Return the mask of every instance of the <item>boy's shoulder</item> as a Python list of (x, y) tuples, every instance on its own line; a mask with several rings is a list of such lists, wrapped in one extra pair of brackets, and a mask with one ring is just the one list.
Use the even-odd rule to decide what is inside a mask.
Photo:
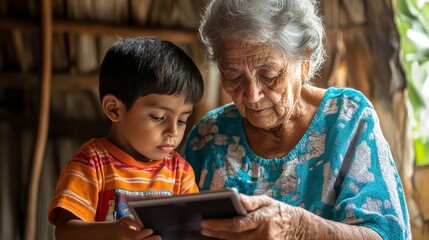
[(164, 165), (169, 165), (173, 168), (170, 169), (176, 169), (177, 171), (177, 167), (185, 171), (188, 171), (189, 168), (191, 168), (191, 166), (188, 161), (185, 160), (178, 152), (174, 151), (172, 151), (164, 160)]
[(74, 155), (69, 163), (76, 162), (74, 163), (78, 162), (82, 164), (88, 164), (92, 165), (95, 164), (94, 161), (100, 160), (104, 158), (108, 158), (110, 154), (108, 150), (103, 142), (106, 140), (102, 138), (93, 138), (82, 144)]
[(187, 165), (187, 162), (181, 154), (175, 151), (171, 151), (169, 155), (164, 158), (164, 161), (168, 161), (180, 163), (186, 163)]
[(96, 152), (107, 152), (107, 150), (106, 146), (102, 143), (106, 141), (105, 138), (93, 138), (89, 140), (81, 145), (78, 151), (78, 153), (81, 153), (92, 154)]

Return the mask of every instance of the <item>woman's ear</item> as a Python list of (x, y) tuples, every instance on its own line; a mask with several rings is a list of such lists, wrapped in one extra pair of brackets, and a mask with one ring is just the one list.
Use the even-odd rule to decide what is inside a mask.
[(102, 99), (101, 103), (103, 111), (110, 120), (112, 123), (117, 122), (118, 122), (120, 117), (123, 106), (122, 102), (116, 97), (114, 95), (110, 94), (106, 94)]
[(301, 79), (303, 83), (306, 81), (309, 71), (310, 67), (310, 59), (309, 61), (308, 59), (304, 61), (301, 66)]

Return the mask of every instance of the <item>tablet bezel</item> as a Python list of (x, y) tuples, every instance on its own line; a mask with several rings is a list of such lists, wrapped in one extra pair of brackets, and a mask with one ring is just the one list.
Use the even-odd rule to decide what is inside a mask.
[[(177, 225), (190, 224), (193, 232), (197, 231), (195, 225), (200, 223), (195, 223), (196, 219), (199, 221), (203, 219), (214, 218), (229, 218), (235, 216), (242, 216), (247, 213), (240, 200), (238, 191), (233, 188), (230, 189), (225, 189), (213, 191), (203, 191), (199, 193), (184, 195), (177, 195), (169, 197), (163, 197), (149, 198), (138, 200), (133, 200), (128, 202), (128, 206), (131, 212), (140, 226), (143, 227), (145, 223), (142, 222), (141, 217), (138, 213), (144, 209), (152, 218), (153, 216), (160, 217), (168, 217), (166, 216), (160, 216), (155, 213), (151, 207), (155, 207), (158, 208), (164, 206), (171, 209), (175, 209), (176, 213), (171, 213), (173, 218), (177, 212), (181, 212), (183, 215), (183, 210), (186, 209), (186, 205), (191, 205), (190, 209), (197, 209), (198, 214), (201, 214), (201, 209), (209, 203), (215, 203), (219, 200), (219, 204), (231, 203), (233, 205), (228, 207), (228, 212), (230, 207), (233, 207), (235, 212), (229, 212), (227, 217), (216, 216), (216, 217), (207, 216), (203, 217), (202, 215), (186, 217), (184, 221)], [(166, 234), (166, 232), (174, 230), (168, 230), (165, 225), (161, 226), (153, 226), (154, 222), (163, 222), (158, 220), (159, 221), (153, 221), (149, 224), (146, 224), (153, 229), (156, 234)], [(219, 205), (217, 206), (213, 206), (213, 210), (204, 209), (204, 211), (212, 211), (212, 216), (216, 215), (219, 211), (215, 211), (220, 209), (223, 211), (223, 206)], [(189, 215), (195, 215), (195, 212), (189, 212)], [(202, 239), (202, 236), (194, 238), (197, 239)]]

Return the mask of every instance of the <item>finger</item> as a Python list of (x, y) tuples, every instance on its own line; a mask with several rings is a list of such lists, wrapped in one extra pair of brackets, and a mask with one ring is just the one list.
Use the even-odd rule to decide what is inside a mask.
[(231, 219), (210, 219), (202, 220), (201, 223), (201, 227), (204, 229), (209, 229), (215, 231), (228, 231), (232, 232), (233, 228), (234, 221), (231, 217)]
[(234, 238), (234, 234), (232, 233), (224, 232), (214, 231), (206, 229), (202, 229), (201, 233), (204, 237), (205, 236), (218, 239), (236, 239), (238, 238)]
[(143, 239), (145, 240), (161, 240), (162, 239), (161, 236), (157, 235), (153, 235), (151, 236), (150, 236), (146, 238)]
[(252, 196), (248, 196), (243, 194), (240, 194), (240, 199), (244, 207), (247, 211), (253, 211), (259, 208), (270, 205), (272, 203), (272, 199), (269, 197), (265, 195)]
[(141, 229), (139, 225), (134, 219), (134, 217), (130, 215), (130, 216), (123, 217), (120, 219), (119, 220), (120, 224), (125, 225), (129, 228), (133, 230), (138, 231)]
[[(137, 239), (148, 239), (149, 236), (152, 237), (151, 235), (153, 234), (153, 230), (148, 228), (144, 228), (146, 229), (143, 229), (137, 232), (137, 236), (136, 234)], [(157, 238), (152, 238), (155, 239)], [(154, 234), (153, 236), (155, 236)]]
[(239, 234), (228, 232), (216, 231), (212, 231), (207, 229), (203, 229), (201, 232), (201, 234), (205, 236), (214, 238), (219, 239), (224, 239), (229, 240), (227, 239), (236, 240), (248, 240), (255, 239), (256, 236), (250, 232), (241, 233)]
[(229, 219), (207, 219), (202, 221), (201, 224), (202, 229), (205, 229), (213, 231), (229, 232), (234, 233), (238, 233), (250, 230), (252, 230), (258, 227), (258, 222), (257, 224), (254, 220), (253, 213), (250, 213), (245, 216), (236, 217)]

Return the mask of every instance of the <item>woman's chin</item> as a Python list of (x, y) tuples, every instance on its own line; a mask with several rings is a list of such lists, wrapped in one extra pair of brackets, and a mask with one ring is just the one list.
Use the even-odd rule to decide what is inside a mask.
[(270, 122), (266, 121), (269, 119), (265, 118), (257, 117), (259, 118), (254, 118), (250, 117), (252, 118), (247, 118), (248, 123), (254, 127), (256, 128), (263, 129), (270, 129), (274, 127), (274, 124)]

